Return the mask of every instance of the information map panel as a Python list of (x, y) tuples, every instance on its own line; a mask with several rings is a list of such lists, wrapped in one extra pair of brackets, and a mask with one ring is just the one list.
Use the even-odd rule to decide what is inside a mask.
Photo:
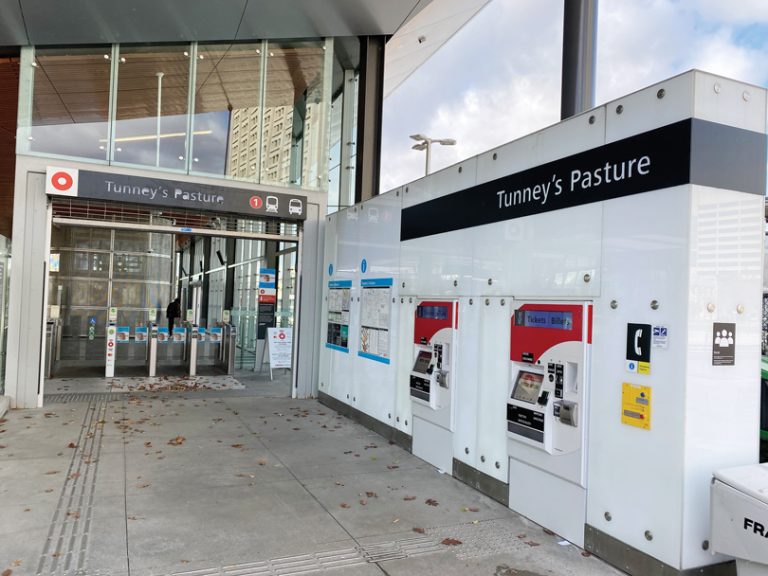
[(326, 347), (348, 353), (349, 345), (348, 339), (349, 335), (351, 289), (352, 281), (329, 281), (328, 302), (327, 334)]
[(392, 278), (366, 279), (361, 282), (361, 318), (359, 356), (384, 363), (390, 363), (390, 345), (389, 341), (390, 333)]

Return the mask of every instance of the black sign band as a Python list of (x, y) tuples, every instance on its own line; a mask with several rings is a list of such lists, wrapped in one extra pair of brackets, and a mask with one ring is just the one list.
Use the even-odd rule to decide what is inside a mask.
[(696, 119), (688, 119), (532, 168), (404, 209), (401, 224), (401, 241), (405, 241), (522, 217), (691, 183), (724, 188), (761, 195), (765, 193), (766, 135)]

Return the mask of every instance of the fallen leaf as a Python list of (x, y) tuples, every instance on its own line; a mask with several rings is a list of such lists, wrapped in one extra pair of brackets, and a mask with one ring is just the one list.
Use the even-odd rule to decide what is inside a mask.
[(555, 532), (552, 531), (546, 528), (543, 528), (543, 532), (548, 535), (555, 535)]
[(77, 446), (74, 442), (70, 442), (68, 445), (68, 448), (73, 449), (77, 448)]
[(17, 559), (18, 560), (14, 560), (12, 564), (14, 567), (18, 567), (22, 565), (22, 561)]
[(53, 489), (46, 489), (45, 491), (46, 493), (50, 493), (53, 492)]
[(145, 448), (150, 448), (152, 447), (152, 443), (150, 442), (145, 442), (144, 444)]
[(425, 529), (419, 527), (416, 527), (412, 528), (413, 532), (421, 534), (423, 534), (425, 533)]
[(334, 483), (338, 486), (343, 486), (345, 485), (341, 482), (337, 481)]
[(243, 445), (241, 444), (232, 444), (231, 446), (232, 448), (236, 448), (238, 449), (243, 448)]
[(340, 506), (341, 508), (345, 508), (346, 509), (350, 508), (350, 505), (346, 503), (341, 503)]
[(523, 539), (527, 537), (527, 534), (518, 534), (517, 537), (519, 539)]
[(79, 477), (80, 475), (80, 473), (79, 472), (75, 472), (71, 474), (70, 473), (69, 479), (75, 479)]
[(441, 541), (441, 544), (448, 546), (454, 546), (462, 544), (463, 543), (459, 540), (454, 538), (446, 538)]
[(588, 551), (582, 551), (581, 554), (584, 557), (590, 557), (592, 554)]
[(388, 465), (387, 468), (392, 470), (393, 469), (398, 469), (399, 467), (398, 465), (390, 464), (392, 465)]
[(398, 523), (400, 520), (400, 518), (394, 518), (392, 521), (392, 523)]
[(406, 496), (402, 498), (404, 499), (402, 500), (407, 501), (412, 501), (416, 499), (416, 496)]
[(439, 505), (439, 503), (435, 500), (431, 498), (428, 498), (425, 502), (427, 505), (435, 507)]
[(47, 475), (52, 475), (57, 474), (61, 471), (54, 470), (52, 470), (45, 473)]
[(3, 571), (1, 576), (11, 576), (12, 572), (12, 570), (11, 569), (7, 569)]
[(376, 492), (370, 491), (368, 491), (365, 493), (368, 498), (378, 498), (378, 496)]
[(360, 505), (364, 506), (367, 505), (367, 500), (363, 499), (360, 499), (359, 501)]
[(527, 541), (524, 543), (531, 547), (536, 547), (540, 545), (539, 543), (532, 541)]
[(268, 462), (268, 460), (263, 458), (257, 461), (258, 465), (263, 466), (265, 466)]
[(169, 439), (168, 445), (176, 446), (180, 446), (181, 445), (185, 442), (185, 438), (182, 436), (178, 436), (174, 438), (170, 440)]
[(78, 511), (73, 511), (71, 512), (67, 512), (67, 516), (68, 516), (72, 517), (76, 519), (80, 518), (80, 512)]
[(479, 512), (479, 508), (475, 507), (469, 507), (469, 512), (471, 512), (475, 513)]

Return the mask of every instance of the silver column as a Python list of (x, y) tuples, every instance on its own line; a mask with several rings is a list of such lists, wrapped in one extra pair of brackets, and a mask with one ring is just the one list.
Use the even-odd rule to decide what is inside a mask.
[(561, 99), (561, 119), (565, 119), (595, 107), (595, 79), (598, 0), (564, 0), (564, 20)]

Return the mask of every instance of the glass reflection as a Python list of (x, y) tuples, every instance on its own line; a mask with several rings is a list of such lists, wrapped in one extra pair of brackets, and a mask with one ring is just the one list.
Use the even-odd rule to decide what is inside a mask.
[(200, 44), (198, 48), (198, 55), (195, 96), (194, 134), (192, 171), (219, 175), (229, 175), (244, 179), (256, 179), (258, 175), (257, 167), (261, 133), (260, 92), (262, 51), (261, 44), (240, 44), (212, 45)]
[(188, 45), (177, 46), (131, 47), (121, 46), (118, 70), (117, 104), (113, 155), (116, 162), (158, 167), (176, 170), (184, 170), (186, 165), (187, 121), (187, 102), (190, 61)]
[(111, 53), (111, 46), (85, 48), (37, 49), (35, 55), (31, 126), (27, 144), (29, 151), (41, 153), (66, 155), (107, 161), (107, 135), (109, 100)]

